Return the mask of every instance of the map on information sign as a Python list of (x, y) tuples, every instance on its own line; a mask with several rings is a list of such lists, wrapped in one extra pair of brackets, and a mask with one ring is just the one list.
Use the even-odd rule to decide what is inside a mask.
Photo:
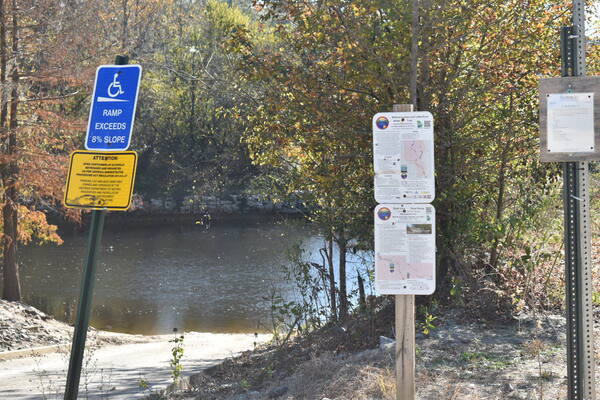
[(426, 295), (435, 292), (435, 271), (436, 267), (435, 246), (435, 209), (429, 204), (380, 204), (375, 209), (375, 289), (380, 294), (403, 294)]
[(434, 163), (434, 144), (433, 118), (430, 112), (390, 112), (376, 114), (373, 118), (373, 131), (375, 200), (380, 203), (429, 203), (435, 198)]

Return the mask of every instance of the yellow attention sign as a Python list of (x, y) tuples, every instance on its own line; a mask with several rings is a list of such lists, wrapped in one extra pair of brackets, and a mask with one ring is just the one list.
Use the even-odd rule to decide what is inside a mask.
[(132, 196), (137, 162), (137, 153), (133, 151), (119, 152), (76, 151), (71, 154), (69, 171), (67, 181), (64, 201), (66, 206), (72, 208), (119, 210), (125, 210), (129, 208)]

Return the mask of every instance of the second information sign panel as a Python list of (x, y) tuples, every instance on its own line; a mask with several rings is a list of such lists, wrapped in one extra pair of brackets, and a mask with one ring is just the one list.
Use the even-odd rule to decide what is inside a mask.
[(425, 295), (432, 294), (435, 290), (435, 208), (428, 204), (380, 204), (375, 209), (375, 288), (379, 294), (406, 294)]

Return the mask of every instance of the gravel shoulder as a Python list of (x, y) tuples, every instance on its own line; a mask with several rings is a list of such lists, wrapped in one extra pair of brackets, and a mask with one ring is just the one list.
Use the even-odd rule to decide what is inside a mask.
[[(91, 399), (131, 400), (141, 398), (160, 391), (173, 382), (172, 374), (173, 368), (171, 364), (174, 335), (164, 335), (161, 341), (115, 345), (87, 346), (84, 358), (79, 391), (80, 398)], [(54, 353), (4, 361), (0, 361), (0, 399), (21, 400), (62, 399), (64, 394), (65, 380), (69, 359), (69, 348), (65, 347)], [(269, 339), (268, 335), (195, 333), (191, 332), (184, 335), (184, 353), (180, 362), (183, 368), (182, 373), (184, 377), (192, 371), (198, 371), (252, 348), (257, 344)]]
[[(0, 300), (0, 399), (21, 400), (62, 399), (72, 337), (73, 328), (67, 324), (57, 321), (40, 311), (28, 305)], [(80, 396), (90, 399), (101, 399), (128, 400), (145, 397), (150, 394), (160, 392), (172, 382), (172, 369), (171, 361), (175, 335), (164, 335), (148, 336), (121, 334), (90, 329), (86, 346), (80, 388)], [(182, 366), (184, 376), (195, 373), (240, 353), (252, 349), (270, 339), (270, 335), (236, 334), (220, 334), (189, 332), (184, 334)], [(56, 351), (46, 352), (37, 351), (44, 346), (54, 346)], [(21, 356), (20, 349), (36, 349)], [(19, 357), (2, 357), (15, 352), (19, 353)]]

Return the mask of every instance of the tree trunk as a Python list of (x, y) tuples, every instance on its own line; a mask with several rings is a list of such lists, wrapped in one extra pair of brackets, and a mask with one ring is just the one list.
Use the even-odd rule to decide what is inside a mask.
[(347, 241), (343, 238), (336, 240), (340, 252), (339, 257), (339, 295), (340, 301), (339, 314), (341, 321), (348, 317), (348, 303), (346, 283), (347, 279), (346, 274), (346, 259)]
[(366, 297), (364, 285), (364, 281), (361, 275), (359, 273), (357, 277), (358, 282), (359, 296), (359, 306), (362, 311), (366, 310)]
[(410, 68), (409, 84), (410, 98), (410, 103), (413, 104), (415, 111), (419, 109), (418, 105), (417, 90), (418, 55), (419, 27), (419, 0), (411, 0), (412, 11), (411, 32)]
[(330, 293), (331, 305), (331, 311), (332, 319), (336, 320), (338, 315), (337, 310), (337, 300), (336, 291), (335, 274), (333, 258), (333, 239), (334, 238), (330, 237), (327, 242), (327, 259), (329, 271), (329, 283), (330, 287), (329, 289)]
[(17, 247), (18, 193), (17, 184), (18, 168), (16, 155), (17, 151), (16, 130), (18, 123), (17, 119), (18, 109), (18, 81), (19, 81), (17, 56), (18, 48), (18, 32), (16, 0), (12, 0), (12, 50), (13, 62), (11, 75), (10, 120), (6, 153), (8, 161), (3, 176), (3, 184), (5, 191), (5, 200), (3, 208), (4, 238), (3, 258), (4, 284), (3, 298), (10, 301), (21, 301), (21, 294), (19, 272), (19, 267), (17, 261)]
[[(509, 145), (507, 144), (502, 154), (501, 166), (499, 170), (498, 185), (498, 190), (495, 220), (496, 224), (501, 223), (504, 209), (504, 201), (507, 160)], [(499, 257), (499, 251), (500, 239), (497, 235), (493, 241), (490, 257), (489, 264), (493, 272), (496, 269)]]
[(128, 54), (127, 47), (129, 39), (129, 13), (130, 13), (128, 5), (128, 0), (122, 0), (122, 21), (121, 44), (121, 49), (124, 54)]
[(6, 132), (6, 126), (8, 110), (8, 100), (6, 80), (7, 78), (7, 56), (6, 33), (5, 0), (0, 0), (0, 89), (0, 127), (1, 137), (4, 139)]

